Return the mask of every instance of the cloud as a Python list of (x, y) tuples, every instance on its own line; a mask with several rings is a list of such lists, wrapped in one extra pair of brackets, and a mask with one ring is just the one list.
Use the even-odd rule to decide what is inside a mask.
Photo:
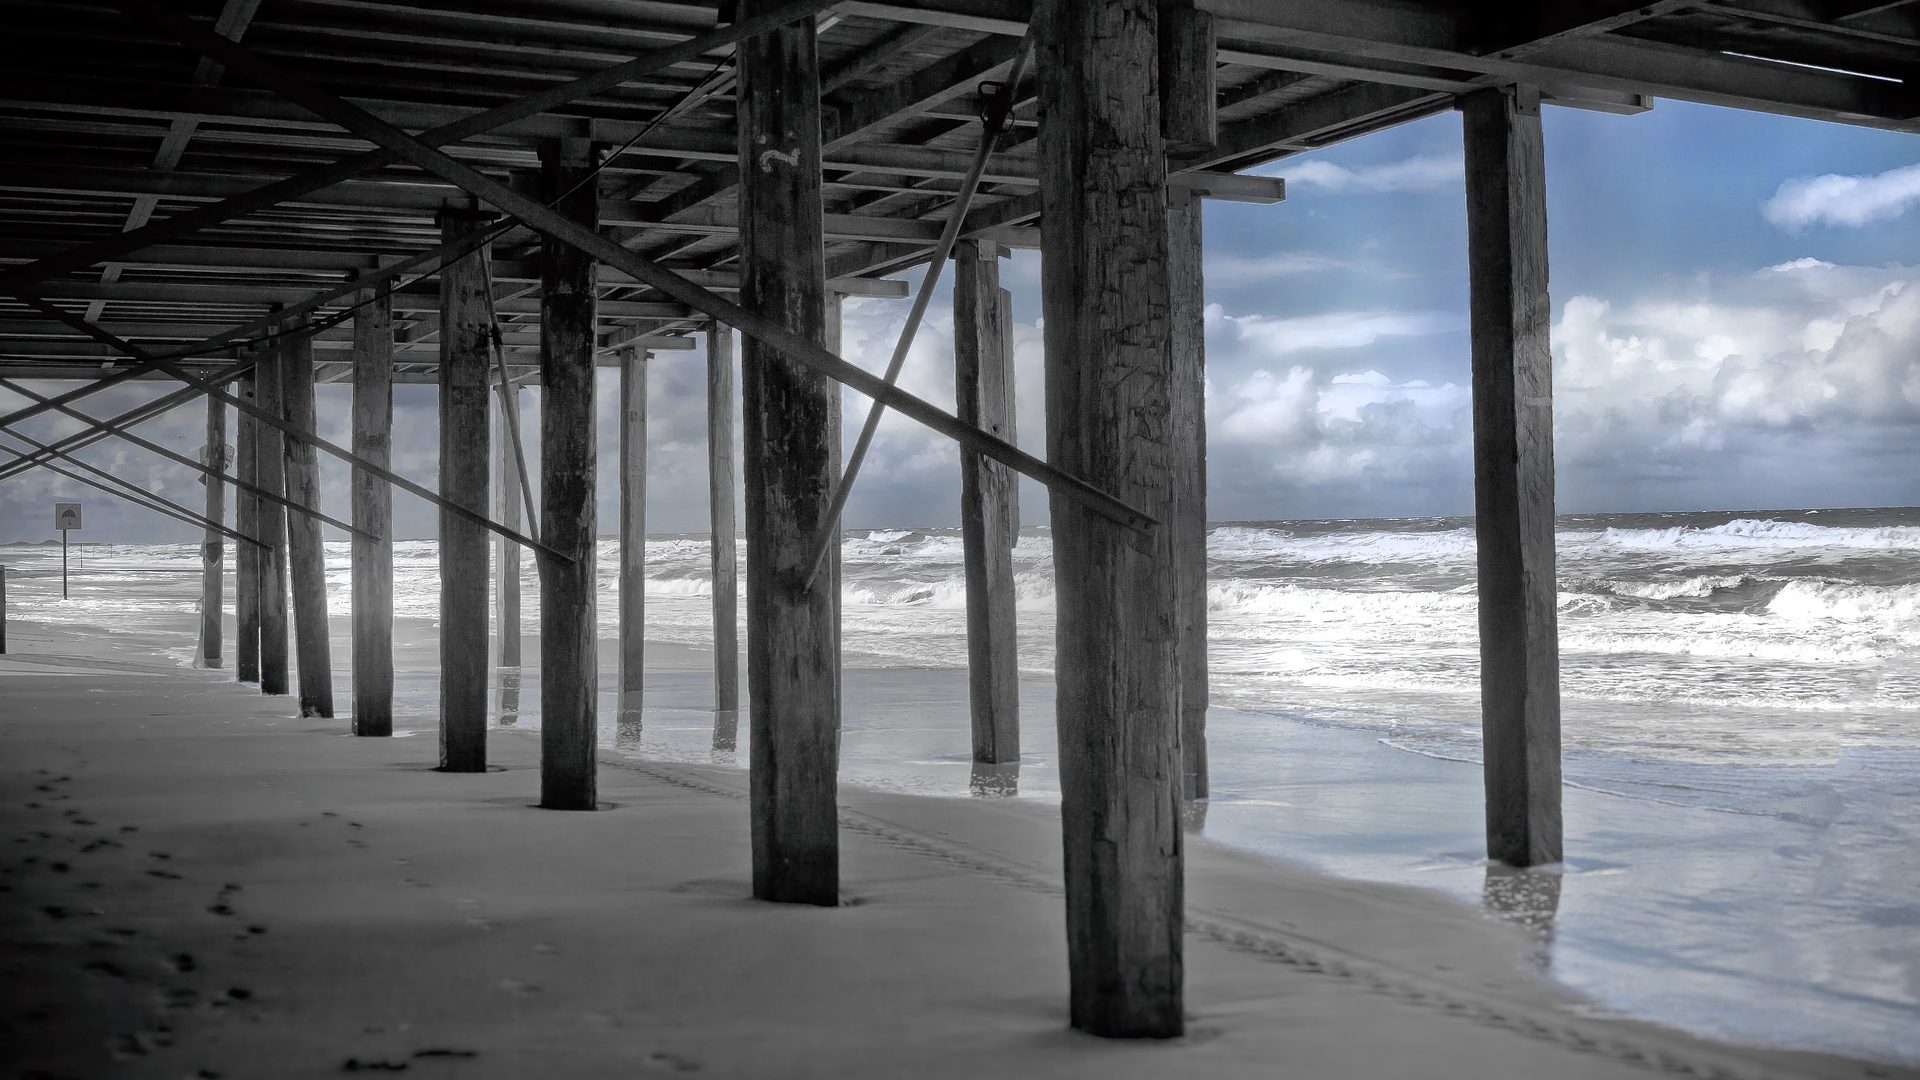
[(1785, 180), (1761, 209), (1767, 220), (1778, 227), (1797, 230), (1813, 225), (1856, 227), (1898, 217), (1920, 202), (1920, 163), (1869, 175), (1848, 175), (1830, 174)]
[[(1556, 406), (1562, 462), (1578, 467), (1618, 469), (1657, 460), (1737, 476), (1739, 460), (1820, 433), (1865, 436), (1868, 430), (1920, 432), (1920, 274), (1907, 268), (1871, 270), (1797, 261), (1751, 277), (1732, 300), (1709, 295), (1612, 303), (1589, 295), (1570, 298), (1553, 330), (1556, 355)], [(1823, 278), (1844, 272), (1844, 291)]]
[(1371, 346), (1388, 337), (1417, 337), (1444, 333), (1461, 328), (1461, 319), (1449, 313), (1434, 311), (1354, 310), (1333, 311), (1293, 317), (1275, 317), (1257, 314), (1238, 316), (1228, 314), (1219, 304), (1209, 304), (1205, 312), (1209, 335), (1247, 344), (1259, 352), (1273, 356), (1314, 349), (1350, 349)]
[(1463, 183), (1463, 159), (1460, 153), (1418, 155), (1398, 161), (1372, 166), (1348, 167), (1322, 160), (1277, 163), (1270, 171), (1284, 176), (1291, 185), (1316, 187), (1334, 193), (1357, 192), (1418, 192), (1456, 187)]
[(1353, 264), (1336, 258), (1309, 252), (1286, 252), (1257, 256), (1207, 252), (1205, 258), (1204, 272), (1208, 282), (1217, 287), (1229, 287), (1288, 276), (1354, 268)]

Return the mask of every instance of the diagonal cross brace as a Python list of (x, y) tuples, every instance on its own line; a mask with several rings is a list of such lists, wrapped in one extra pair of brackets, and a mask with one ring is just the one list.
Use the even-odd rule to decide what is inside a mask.
[[(266, 548), (265, 544), (169, 499), (138, 487), (131, 482), (16, 430), (0, 428), (7, 435), (27, 443), (46, 456), (33, 463), (30, 467), (43, 467), (54, 473), (96, 488), (138, 506), (165, 514), (187, 523), (214, 530), (231, 538)], [(123, 490), (119, 490), (51, 464), (49, 457), (57, 457)], [(15, 455), (17, 463), (28, 456), (10, 447), (0, 446), (2, 450)], [(215, 482), (211, 474), (207, 482)]]
[[(1, 274), (0, 282), (10, 287), (30, 285), (263, 209), (349, 180), (399, 160), (402, 156), (382, 147), (130, 231), (103, 238)], [(814, 14), (832, 4), (835, 0), (797, 0), (521, 99), (421, 133), (417, 138), (428, 147), (455, 143), (603, 91), (682, 62), (693, 60), (716, 48), (724, 48), (756, 34)]]
[[(200, 379), (175, 363), (153, 356), (111, 333), (40, 298), (29, 295), (21, 297), (33, 307), (136, 359), (152, 362), (165, 373), (287, 435), (308, 444), (481, 527), (569, 563), (571, 558), (465, 507), (445, 499), (425, 487), (362, 458), (276, 415), (219, 388), (215, 381)], [(305, 511), (353, 534), (373, 538), (369, 534), (312, 511)]]
[[(73, 418), (106, 431), (130, 443), (190, 468), (210, 478), (220, 478), (232, 483), (239, 489), (357, 535), (369, 535), (314, 508), (309, 508), (238, 477), (226, 477), (224, 473), (164, 446), (141, 437), (110, 421), (103, 421), (68, 407), (61, 407), (59, 411)], [(43, 402), (49, 400), (8, 379), (0, 378), (0, 386), (29, 399)]]
[[(169, 508), (175, 505), (150, 495), (144, 500), (126, 491), (119, 490), (79, 473), (70, 471), (42, 460), (38, 465), (59, 476), (91, 488), (140, 508), (155, 512), (182, 522), (205, 528), (208, 523), (207, 519), (197, 519), (187, 511), (178, 512)], [(259, 542), (229, 531), (222, 525), (221, 531), (237, 538), (255, 544)], [(19, 455), (19, 451), (0, 445), (0, 450)]]
[[(292, 319), (311, 312), (329, 302), (356, 291), (381, 284), (418, 268), (437, 269), (443, 262), (456, 260), (493, 237), (490, 231), (452, 244), (442, 245), (377, 270), (366, 272), (349, 282), (324, 289), (305, 300), (218, 333), (199, 342), (166, 353), (140, 354), (144, 359), (132, 367), (57, 396), (45, 404), (31, 405), (0, 418), (0, 423), (14, 423), (163, 368), (160, 361), (201, 355), (257, 331), (270, 329), (279, 320)], [(0, 276), (0, 289), (46, 312), (43, 298), (26, 286), (13, 285)]]
[(248, 48), (210, 32), (173, 11), (125, 0), (115, 4), (131, 17), (156, 28), (235, 69), (354, 134), (393, 151), (398, 157), (459, 187), (521, 221), (526, 226), (620, 270), (676, 300), (735, 327), (743, 333), (969, 448), (1041, 483), (1099, 515), (1144, 535), (1161, 523), (1110, 494), (968, 424), (839, 357), (774, 320), (740, 307), (555, 211), (492, 180), (369, 113), (280, 69)]
[[(74, 434), (57, 440), (44, 451), (34, 451), (0, 468), (0, 481), (42, 465), (51, 454), (77, 450), (110, 437), (111, 433), (102, 428)], [(185, 387), (129, 409), (109, 419), (111, 423), (131, 426), (145, 422), (200, 397), (201, 392), (191, 387)], [(214, 377), (223, 385), (243, 376), (256, 365), (253, 360), (242, 360)], [(0, 421), (0, 427), (12, 421)]]

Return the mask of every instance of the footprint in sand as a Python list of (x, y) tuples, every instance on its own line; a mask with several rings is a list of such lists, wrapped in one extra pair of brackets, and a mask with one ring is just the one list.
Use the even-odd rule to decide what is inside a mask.
[(499, 988), (507, 992), (525, 995), (531, 995), (541, 993), (543, 989), (539, 985), (526, 980), (511, 977), (500, 980), (498, 984)]
[(654, 1067), (679, 1072), (699, 1071), (702, 1067), (701, 1063), (685, 1056), (668, 1051), (656, 1051), (648, 1056), (646, 1063)]
[(191, 954), (183, 953), (175, 953), (169, 959), (169, 963), (176, 972), (182, 974), (188, 974), (197, 970), (197, 962)]

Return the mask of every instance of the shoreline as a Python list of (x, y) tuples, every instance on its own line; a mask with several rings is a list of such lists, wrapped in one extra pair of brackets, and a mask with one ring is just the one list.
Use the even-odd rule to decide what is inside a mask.
[[(1678, 805), (1573, 779), (1567, 791), (1570, 865), (1543, 873), (1490, 872), (1481, 852), (1478, 764), (1393, 745), (1389, 734), (1314, 719), (1311, 714), (1214, 708), (1209, 727), (1239, 750), (1215, 757), (1215, 794), (1196, 821), (1199, 835), (1287, 868), (1354, 881), (1418, 887), (1483, 919), (1511, 924), (1528, 936), (1528, 964), (1608, 1011), (1661, 1019), (1689, 1031), (1748, 1044), (1920, 1064), (1911, 1003), (1854, 989), (1866, 981), (1916, 969), (1916, 957), (1887, 953), (1892, 926), (1832, 925), (1827, 887), (1835, 882), (1856, 890), (1884, 880), (1879, 918), (1912, 910), (1898, 865), (1832, 864), (1838, 854), (1821, 851), (1822, 771), (1809, 769), (1808, 796), (1775, 817), (1737, 817), (1710, 805)], [(974, 776), (966, 749), (965, 673), (944, 669), (867, 666), (850, 650), (841, 776), (843, 797), (855, 788), (956, 800), (1017, 790), (1021, 804), (1054, 800), (1050, 681), (1029, 676), (1021, 682), (1026, 760), (1015, 776)], [(709, 649), (649, 640), (646, 706), (637, 724), (611, 691), (613, 643), (602, 640), (601, 753), (695, 768), (744, 766), (747, 724), (735, 722), (733, 749), (714, 750)], [(402, 617), (396, 624), (397, 726), (432, 735), (437, 684), (432, 621)], [(116, 638), (189, 671), (190, 636), (170, 614), (115, 629)], [(537, 729), (538, 664), (521, 669), (521, 731)], [(334, 618), (336, 701), (349, 703), (346, 619)], [(63, 621), (55, 632), (83, 642), (83, 618)], [(525, 655), (538, 658), (538, 636), (526, 636)]]
[(555, 814), (530, 808), (535, 742), (503, 732), (489, 739), (501, 771), (464, 777), (433, 773), (429, 739), (354, 740), (206, 671), (153, 680), (154, 668), (116, 650), (23, 628), (0, 672), (17, 717), (4, 728), (5, 816), (17, 835), (4, 902), (21, 964), (9, 972), (10, 1025), (37, 1066), (175, 1076), (183, 1065), (243, 1076), (270, 1062), (284, 1076), (403, 1065), (503, 1076), (644, 1066), (730, 1075), (1033, 1075), (1265, 1074), (1281, 1059), (1309, 1074), (1632, 1076), (1651, 1068), (1741, 1077), (1917, 1075), (1847, 1059), (1727, 1046), (1609, 1014), (1528, 970), (1529, 936), (1424, 890), (1340, 880), (1196, 840), (1189, 851), (1189, 1035), (1164, 1045), (1103, 1043), (1066, 1031), (1056, 814), (1036, 801), (936, 799), (843, 788), (846, 905), (833, 912), (746, 901), (744, 775), (737, 770), (601, 756), (606, 814)]

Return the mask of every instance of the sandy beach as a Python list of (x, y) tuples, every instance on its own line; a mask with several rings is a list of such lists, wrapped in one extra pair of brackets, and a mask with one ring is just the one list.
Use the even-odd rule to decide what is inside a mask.
[(508, 728), (490, 739), (496, 771), (478, 777), (434, 773), (431, 731), (385, 741), (346, 737), (344, 722), (303, 720), (222, 672), (184, 669), (152, 651), (161, 639), (136, 632), (106, 646), (96, 634), (15, 619), (0, 674), (6, 932), (5, 1065), (14, 1076), (294, 1076), (401, 1070), (498, 1077), (693, 1072), (727, 1076), (1225, 1075), (1384, 1076), (1900, 1076), (1914, 1073), (1846, 1059), (1724, 1045), (1613, 1015), (1538, 975), (1535, 934), (1424, 890), (1339, 880), (1192, 838), (1188, 866), (1188, 1037), (1166, 1044), (1112, 1044), (1068, 1031), (1056, 812), (1042, 801), (934, 799), (842, 786), (844, 905), (830, 911), (750, 901), (744, 771), (603, 753), (601, 814), (534, 810), (536, 741)]

